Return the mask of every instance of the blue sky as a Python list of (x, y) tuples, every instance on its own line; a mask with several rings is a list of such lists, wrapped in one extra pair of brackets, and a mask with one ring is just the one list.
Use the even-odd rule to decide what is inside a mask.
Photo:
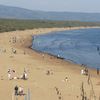
[(14, 6), (19, 7), (26, 8), (34, 10), (38, 10), (51, 11), (64, 11), (79, 12), (99, 12), (100, 14), (100, 0), (0, 0), (0, 4)]

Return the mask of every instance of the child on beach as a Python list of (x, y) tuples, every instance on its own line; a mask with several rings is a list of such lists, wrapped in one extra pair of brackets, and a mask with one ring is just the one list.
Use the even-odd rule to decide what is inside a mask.
[(23, 88), (24, 87), (19, 86), (19, 94), (20, 96), (24, 94), (23, 91), (24, 93)]

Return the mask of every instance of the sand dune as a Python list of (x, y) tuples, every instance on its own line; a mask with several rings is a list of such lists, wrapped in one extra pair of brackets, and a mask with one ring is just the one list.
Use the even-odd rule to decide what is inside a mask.
[[(95, 97), (94, 97), (95, 95), (97, 99), (96, 100), (99, 100), (100, 92), (100, 86), (99, 75), (96, 75), (96, 71), (93, 69), (89, 69), (91, 80), (90, 84), (88, 84), (88, 76), (82, 75), (81, 76), (80, 72), (82, 68), (80, 65), (69, 63), (71, 62), (66, 62), (62, 60), (52, 56), (34, 51), (30, 48), (32, 44), (32, 36), (35, 35), (46, 33), (54, 31), (58, 31), (70, 29), (71, 28), (50, 28), (52, 29), (47, 28), (45, 29), (35, 29), (31, 30), (19, 31), (10, 32), (0, 33), (0, 100), (12, 100), (12, 93), (13, 95), (15, 85), (22, 86), (23, 86), (24, 90), (24, 91), (26, 94), (29, 88), (30, 90), (30, 94), (31, 100), (81, 100), (81, 98), (82, 93), (81, 86), (83, 81), (84, 92), (87, 97), (92, 99), (88, 99), (90, 100), (95, 100)], [(18, 79), (8, 80), (7, 74), (8, 68), (13, 69), (16, 71), (15, 76), (19, 77), (22, 73), (23, 75), (24, 67), (27, 71), (28, 75), (28, 80), (24, 80)], [(18, 100), (24, 100), (24, 96), (18, 96)], [(72, 29), (80, 29), (76, 27)], [(65, 79), (67, 76), (68, 80), (66, 81)], [(13, 52), (16, 51), (16, 53)], [(93, 84), (93, 88), (92, 86)]]

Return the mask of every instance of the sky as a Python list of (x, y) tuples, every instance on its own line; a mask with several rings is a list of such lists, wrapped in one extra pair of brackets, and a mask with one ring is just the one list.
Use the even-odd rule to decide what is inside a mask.
[(100, 0), (0, 0), (0, 4), (5, 5), (13, 6), (18, 7), (25, 8), (33, 10), (37, 10), (50, 11), (61, 11), (76, 12), (96, 12), (94, 13), (99, 12), (100, 14)]

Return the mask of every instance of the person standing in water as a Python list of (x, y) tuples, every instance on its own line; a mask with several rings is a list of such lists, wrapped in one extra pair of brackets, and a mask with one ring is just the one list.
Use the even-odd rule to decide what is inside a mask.
[(98, 46), (97, 45), (97, 50), (100, 56), (100, 47)]

